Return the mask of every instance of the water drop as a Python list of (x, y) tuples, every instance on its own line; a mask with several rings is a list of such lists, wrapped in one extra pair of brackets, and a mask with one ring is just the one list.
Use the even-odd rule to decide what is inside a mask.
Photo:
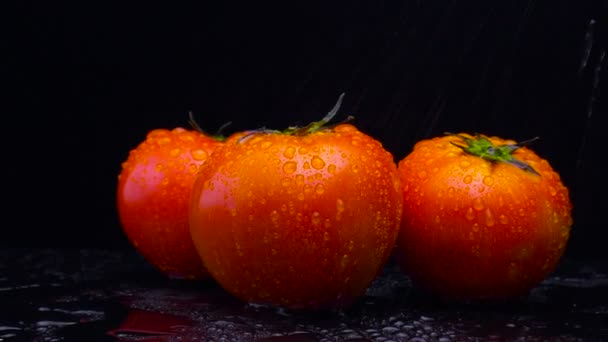
[(342, 199), (337, 199), (336, 204), (336, 208), (338, 212), (339, 213), (343, 212), (345, 208), (344, 203)]
[(325, 167), (325, 161), (321, 158), (318, 156), (314, 156), (311, 160), (311, 164), (313, 168), (319, 170)]
[(448, 197), (453, 197), (455, 192), (455, 188), (453, 187), (449, 187), (448, 190)]
[(291, 146), (287, 146), (289, 147), (286, 147), (283, 153), (283, 156), (286, 158), (290, 159), (294, 158), (296, 151), (295, 147)]
[(305, 194), (310, 195), (312, 193), (313, 189), (312, 185), (308, 184), (305, 184), (303, 190)]
[(270, 147), (272, 144), (273, 143), (269, 141), (265, 141), (263, 142), (262, 142), (260, 146), (262, 149), (266, 149)]
[(473, 224), (472, 228), (473, 232), (478, 232), (479, 230), (479, 226), (476, 222), (475, 224)]
[(300, 147), (299, 149), (299, 153), (300, 155), (304, 155), (308, 153), (309, 152), (307, 147)]
[(325, 190), (323, 185), (321, 184), (317, 184), (315, 187), (315, 192), (320, 195), (324, 193), (324, 189)]
[(294, 173), (297, 169), (297, 163), (293, 161), (289, 161), (283, 164), (283, 170), (286, 174), (290, 174)]
[(464, 177), (463, 182), (466, 184), (470, 184), (472, 181), (472, 177), (469, 175), (468, 175)]
[(270, 213), (270, 217), (272, 222), (275, 226), (278, 225), (279, 215), (279, 213), (275, 210), (274, 210)]
[(473, 208), (469, 207), (466, 213), (466, 215), (465, 215), (468, 220), (473, 220), (475, 217), (475, 215), (473, 211)]
[(353, 173), (358, 173), (359, 169), (359, 166), (355, 164), (353, 164), (352, 166), (351, 164), (351, 169)]
[(418, 177), (421, 179), (425, 179), (427, 176), (427, 172), (423, 170), (422, 170), (418, 172)]
[(282, 178), (281, 182), (282, 186), (286, 187), (290, 187), (292, 184), (292, 179), (288, 177), (283, 177), (285, 178)]
[(507, 224), (508, 222), (508, 217), (503, 214), (502, 213), (499, 217), (499, 220), (501, 224)]
[(305, 162), (303, 165), (303, 168), (306, 170), (310, 169), (310, 164), (309, 162)]
[(162, 163), (158, 163), (155, 168), (157, 172), (158, 170), (159, 172), (163, 170), (164, 166)]
[(301, 201), (302, 201), (306, 198), (305, 197), (303, 192), (301, 192), (297, 194), (297, 199)]
[(473, 208), (478, 211), (480, 211), (484, 209), (484, 205), (480, 197), (473, 199)]
[(485, 176), (483, 179), (483, 184), (489, 187), (490, 186), (494, 183), (494, 178), (491, 176)]
[(485, 217), (486, 225), (489, 227), (493, 226), (495, 223), (494, 217), (490, 209), (491, 208), (487, 208), (485, 212)]
[(551, 196), (555, 196), (557, 192), (555, 188), (552, 186), (550, 186), (549, 189)]
[(472, 164), (469, 161), (465, 160), (464, 160), (460, 162), (460, 167), (464, 169), (466, 169)]
[(304, 177), (302, 174), (297, 174), (295, 180), (296, 186), (302, 186), (304, 183), (305, 178)]
[(194, 149), (189, 152), (194, 160), (199, 161), (205, 160), (208, 156), (208, 153), (203, 149)]
[(311, 223), (315, 226), (319, 225), (321, 220), (320, 213), (315, 211), (315, 212), (312, 213), (311, 218)]
[(335, 174), (336, 172), (336, 165), (332, 164), (330, 164), (327, 169), (327, 171), (331, 174)]
[(354, 246), (354, 241), (352, 240), (350, 240), (348, 246), (348, 250), (351, 251), (353, 250)]
[(165, 145), (171, 143), (171, 138), (167, 136), (166, 136), (159, 138), (157, 141), (158, 145)]
[(161, 182), (162, 185), (165, 186), (169, 184), (169, 179), (165, 177)]
[(324, 227), (326, 228), (330, 228), (331, 226), (331, 220), (328, 218), (326, 218), (324, 222)]
[(179, 156), (181, 152), (181, 149), (179, 148), (174, 148), (172, 149), (171, 149), (169, 153), (172, 158), (175, 158)]

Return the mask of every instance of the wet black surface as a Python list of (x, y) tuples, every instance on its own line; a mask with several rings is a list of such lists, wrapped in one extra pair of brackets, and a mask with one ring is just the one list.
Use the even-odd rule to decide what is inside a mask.
[(321, 314), (294, 313), (273, 308), (248, 305), (232, 298), (213, 282), (190, 282), (165, 279), (157, 273), (133, 251), (8, 249), (0, 251), (0, 341), (277, 341), (569, 341), (608, 341), (608, 271), (605, 263), (563, 260), (558, 270), (530, 293), (528, 297), (515, 303), (496, 305), (460, 305), (440, 303), (412, 289), (408, 279), (391, 263), (356, 305), (347, 311)]

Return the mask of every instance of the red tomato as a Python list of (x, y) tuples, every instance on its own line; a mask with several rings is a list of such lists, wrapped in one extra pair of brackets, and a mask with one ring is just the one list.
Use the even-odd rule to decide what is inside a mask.
[(145, 140), (132, 150), (124, 163), (118, 179), (117, 199), (118, 211), (123, 230), (131, 243), (142, 256), (162, 273), (173, 278), (201, 279), (209, 276), (202, 264), (191, 240), (188, 225), (188, 208), (192, 187), (198, 168), (221, 142), (202, 133), (181, 128), (169, 129), (156, 129), (149, 132)]
[(398, 163), (405, 199), (403, 223), (397, 244), (396, 257), (403, 269), (418, 287), (447, 299), (465, 300), (505, 300), (524, 295), (554, 270), (563, 253), (568, 240), (572, 222), (571, 211), (572, 207), (567, 189), (549, 163), (521, 144), (499, 138), (463, 134), (438, 137), (418, 142), (411, 153)]
[(215, 280), (234, 296), (248, 302), (267, 304), (293, 309), (313, 310), (346, 307), (360, 297), (382, 268), (394, 247), (402, 212), (402, 194), (395, 161), (379, 142), (350, 124), (342, 124), (332, 128), (307, 128), (286, 133), (259, 132), (230, 139), (216, 151), (201, 168), (194, 185), (190, 215), (190, 228), (194, 243), (205, 265)]

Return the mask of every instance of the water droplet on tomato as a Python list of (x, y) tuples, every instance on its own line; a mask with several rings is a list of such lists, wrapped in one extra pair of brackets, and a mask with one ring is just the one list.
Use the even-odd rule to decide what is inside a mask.
[(494, 178), (491, 176), (485, 176), (483, 179), (483, 184), (489, 187), (490, 186), (494, 183)]
[(296, 186), (300, 187), (301, 186), (304, 184), (305, 177), (301, 174), (297, 174), (295, 178), (295, 180)]
[(502, 213), (499, 217), (499, 222), (502, 224), (507, 224), (509, 222), (508, 217), (503, 214)]
[(276, 210), (273, 210), (270, 214), (270, 218), (273, 225), (278, 226), (279, 214)]
[(321, 184), (317, 184), (315, 187), (315, 192), (320, 195), (321, 194), (323, 194), (325, 189), (324, 190), (324, 186)]
[(485, 221), (486, 225), (490, 227), (494, 225), (495, 224), (495, 220), (490, 208), (486, 208), (485, 215)]
[(163, 186), (167, 186), (169, 183), (169, 179), (165, 177), (161, 182), (161, 183)]
[(336, 165), (332, 164), (330, 164), (327, 169), (327, 171), (331, 174), (335, 174), (336, 172)]
[(461, 168), (466, 169), (469, 167), (470, 167), (471, 163), (470, 162), (466, 160), (462, 160), (459, 165), (460, 165)]
[(448, 196), (449, 197), (453, 197), (455, 193), (455, 188), (453, 187), (449, 187), (447, 192)]
[(352, 240), (350, 240), (348, 246), (348, 250), (351, 251), (353, 250), (354, 246), (354, 241)]
[(309, 162), (305, 162), (303, 165), (303, 168), (306, 170), (310, 169), (310, 164)]
[(172, 139), (168, 136), (164, 136), (156, 140), (158, 145), (165, 145), (171, 143)]
[(304, 155), (308, 153), (309, 152), (307, 147), (301, 146), (303, 147), (300, 147), (298, 151), (300, 155)]
[(359, 169), (359, 166), (357, 164), (353, 164), (352, 166), (351, 164), (351, 169), (353, 173), (358, 173)]
[(341, 199), (337, 199), (336, 204), (336, 208), (339, 214), (345, 210), (345, 206), (343, 200)]
[(320, 213), (316, 211), (312, 213), (311, 218), (311, 223), (315, 226), (319, 225), (321, 220)]
[(283, 164), (283, 172), (287, 173), (285, 174), (290, 174), (294, 173), (297, 169), (297, 163), (293, 161), (289, 161)]
[(292, 179), (289, 177), (283, 177), (281, 181), (281, 185), (285, 187), (290, 187), (292, 184)]
[(464, 177), (463, 182), (466, 184), (470, 184), (472, 181), (472, 177), (469, 175), (468, 175)]
[(179, 156), (181, 152), (181, 149), (179, 148), (174, 148), (172, 149), (171, 149), (169, 153), (170, 157), (175, 158)]
[(466, 213), (466, 215), (465, 215), (468, 220), (473, 220), (475, 217), (475, 215), (473, 211), (473, 208), (469, 207)]
[(160, 172), (164, 169), (164, 165), (162, 163), (158, 163), (155, 168), (157, 172), (158, 171)]
[(331, 225), (331, 220), (328, 218), (327, 217), (324, 221), (324, 227), (326, 228), (330, 228), (332, 224)]
[(310, 195), (312, 193), (313, 189), (312, 185), (308, 184), (305, 184), (303, 190), (305, 194)]
[(296, 151), (295, 147), (291, 146), (287, 146), (289, 147), (286, 147), (283, 153), (283, 156), (286, 158), (290, 159), (294, 158)]
[(190, 150), (190, 154), (192, 157), (192, 159), (199, 161), (207, 159), (208, 155), (207, 151), (206, 151), (201, 148), (196, 148), (192, 150)]
[(555, 188), (556, 187), (550, 186), (549, 189), (549, 193), (550, 191), (551, 196), (555, 196), (557, 193), (557, 192)]
[(299, 192), (297, 195), (297, 199), (301, 201), (303, 201), (305, 198), (305, 196), (303, 192)]
[(418, 172), (418, 177), (421, 179), (425, 179), (427, 176), (427, 172), (424, 170), (422, 170)]
[(476, 222), (475, 224), (473, 224), (472, 228), (473, 232), (478, 232), (479, 230), (479, 226)]
[(482, 199), (478, 197), (473, 200), (473, 208), (478, 211), (480, 211), (484, 209), (484, 205)]
[(266, 149), (270, 147), (272, 144), (273, 143), (269, 141), (265, 141), (263, 142), (262, 142), (260, 146), (262, 149)]
[(314, 156), (311, 160), (311, 164), (313, 168), (319, 170), (324, 168), (325, 166), (325, 161), (321, 158), (318, 156)]

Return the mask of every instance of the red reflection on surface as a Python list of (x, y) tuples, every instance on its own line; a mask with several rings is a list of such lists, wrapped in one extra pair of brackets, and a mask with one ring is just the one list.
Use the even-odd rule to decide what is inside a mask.
[(118, 328), (108, 331), (107, 334), (118, 338), (122, 341), (121, 335), (153, 335), (143, 339), (138, 338), (137, 341), (145, 341), (149, 342), (162, 341), (166, 340), (167, 335), (174, 335), (178, 333), (178, 329), (191, 326), (191, 322), (185, 318), (173, 315), (138, 309), (131, 309), (125, 319)]

